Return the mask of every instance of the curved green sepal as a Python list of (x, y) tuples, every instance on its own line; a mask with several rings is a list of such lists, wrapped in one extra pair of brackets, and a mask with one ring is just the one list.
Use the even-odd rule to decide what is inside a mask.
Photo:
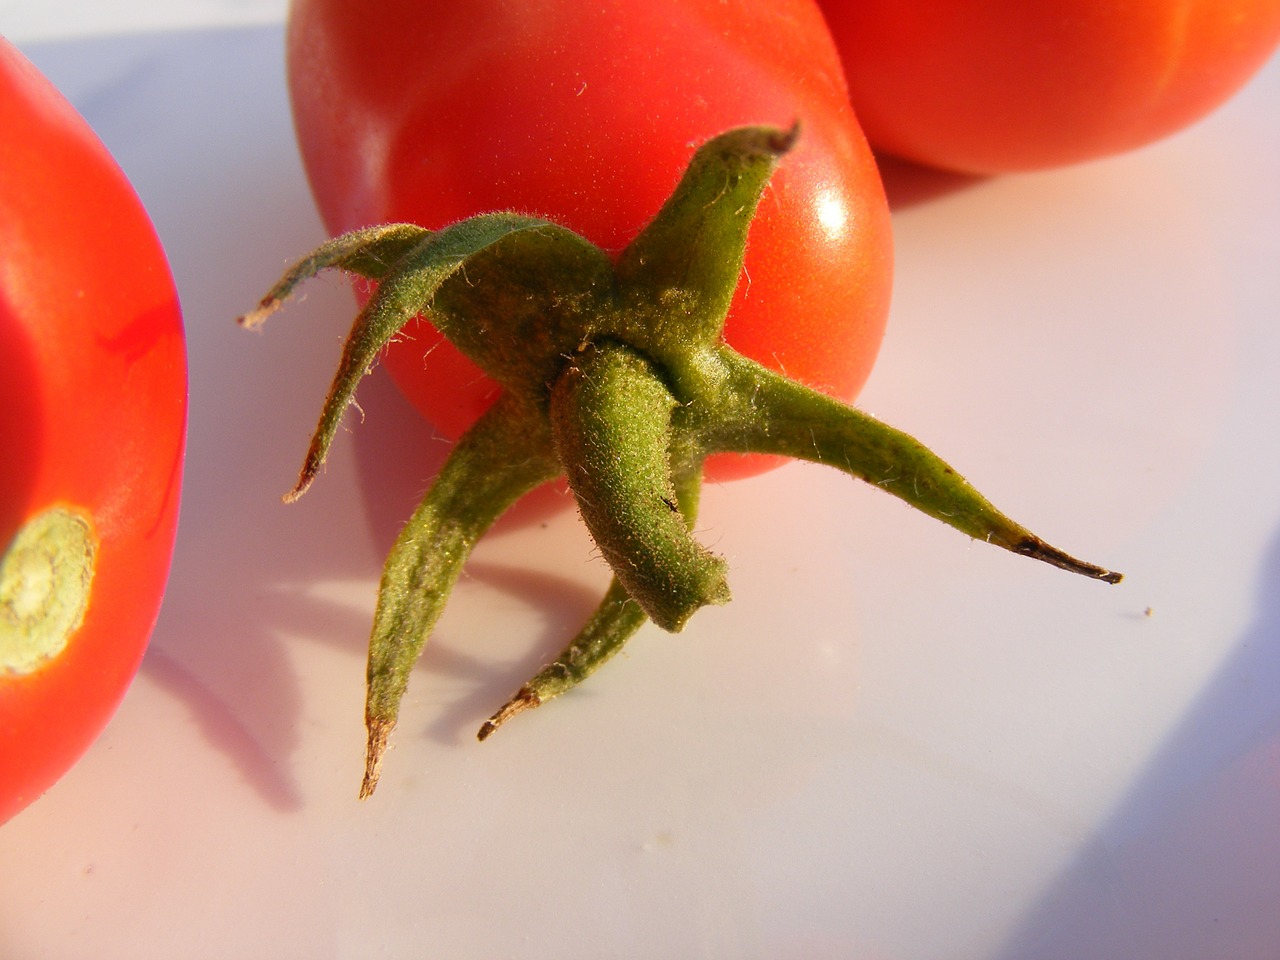
[(765, 126), (735, 128), (706, 142), (695, 153), (677, 187), (650, 224), (629, 245), (618, 260), (619, 299), (628, 314), (629, 328), (618, 331), (619, 338), (642, 350), (661, 366), (678, 369), (686, 363), (691, 349), (718, 344), (732, 299), (740, 278), (748, 233), (764, 188), (782, 155), (791, 149), (798, 136), (798, 126), (786, 130)]
[(552, 390), (550, 412), (556, 447), (585, 523), (615, 575), (654, 622), (668, 631), (679, 631), (698, 607), (729, 601), (724, 562), (696, 542), (684, 520), (670, 465), (671, 414), (677, 403), (648, 362), (630, 348), (617, 344), (586, 346), (572, 361)]
[(370, 795), (377, 783), (382, 756), (411, 672), (474, 544), (501, 514), (522, 495), (559, 474), (544, 418), (505, 395), (459, 440), (416, 511), (400, 533), (387, 558), (382, 577), (368, 655), (366, 717), (369, 739), (361, 797)]
[(1118, 583), (1123, 575), (1075, 558), (1050, 545), (999, 511), (952, 467), (914, 438), (860, 411), (773, 372), (725, 348), (720, 353), (731, 373), (734, 395), (752, 398), (742, 415), (703, 425), (704, 439), (713, 449), (770, 453), (826, 464), (873, 484), (923, 512), (972, 537), (1078, 574), (1110, 583)]
[[(619, 652), (647, 620), (647, 615), (614, 576), (602, 601), (582, 629), (554, 660), (524, 684), (517, 693), (483, 724), (477, 734), (478, 740), (484, 741), (505, 722), (520, 713), (537, 707), (577, 686)], [(677, 499), (687, 525), (692, 527), (696, 517), (702, 482), (701, 467), (692, 467), (674, 477)]]
[(239, 317), (237, 321), (243, 328), (256, 329), (288, 299), (299, 285), (329, 269), (338, 269), (372, 280), (381, 280), (408, 251), (431, 233), (423, 228), (412, 224), (398, 223), (372, 227), (351, 232), (326, 242), (307, 256), (295, 263), (262, 299), (254, 310)]
[(464, 268), (469, 258), (514, 232), (549, 226), (543, 220), (512, 214), (494, 214), (475, 217), (436, 232), (423, 231), (417, 243), (410, 246), (383, 276), (375, 293), (357, 317), (344, 344), (342, 355), (296, 484), (285, 500), (294, 501), (305, 492), (322, 466), (346, 408), (353, 402), (357, 385), (370, 370), (379, 353), (406, 323), (425, 310), (443, 283)]
[(615, 577), (612, 581), (601, 603), (575, 638), (555, 659), (522, 685), (518, 692), (482, 725), (477, 734), (478, 740), (485, 740), (507, 721), (518, 714), (537, 707), (575, 687), (593, 673), (622, 648), (647, 620), (645, 613)]

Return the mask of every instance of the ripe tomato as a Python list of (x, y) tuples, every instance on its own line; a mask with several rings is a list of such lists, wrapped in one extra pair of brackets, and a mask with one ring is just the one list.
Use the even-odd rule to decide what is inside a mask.
[(153, 227), (123, 174), (75, 110), (13, 47), (0, 38), (0, 281), (0, 437), (5, 453), (0, 478), (0, 823), (40, 795), (78, 759), (106, 724), (135, 673), (153, 625), (169, 568), (179, 502), (186, 418), (186, 373), (183, 331), (175, 288)]
[[(802, 123), (800, 143), (773, 179), (750, 234), (743, 279), (727, 324), (726, 339), (740, 352), (811, 386), (850, 400), (867, 378), (883, 334), (890, 289), (891, 246), (888, 210), (874, 162), (850, 109), (836, 52), (814, 0), (523, 0), (467, 0), (446, 5), (397, 0), (352, 4), (343, 0), (294, 0), (288, 30), (289, 81), (302, 156), (326, 226), (334, 233), (391, 220), (437, 228), (482, 211), (513, 210), (555, 220), (609, 251), (620, 251), (656, 213), (676, 184), (697, 145), (737, 125)], [(406, 396), (446, 434), (455, 438), (490, 404), (498, 389), (424, 323), (387, 352), (385, 363)], [(716, 476), (759, 470), (763, 460), (719, 465)]]
[(904, 3), (899, 0), (819, 0), (843, 57), (853, 104), (870, 141), (878, 150), (930, 165), (977, 173), (994, 173), (1070, 164), (1139, 147), (1183, 128), (1221, 104), (1260, 68), (1280, 42), (1280, 0), (1041, 0), (1024, 4), (983, 0), (936, 0), (926, 3)]

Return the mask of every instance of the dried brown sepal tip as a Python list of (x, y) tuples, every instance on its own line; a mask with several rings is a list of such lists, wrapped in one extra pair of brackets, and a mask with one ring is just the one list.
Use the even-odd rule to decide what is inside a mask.
[(261, 328), (269, 317), (283, 306), (283, 300), (273, 296), (268, 296), (262, 300), (256, 308), (237, 318), (237, 324), (244, 329), (255, 330)]
[(393, 721), (371, 718), (367, 722), (368, 734), (364, 775), (359, 793), (359, 799), (368, 799), (375, 791), (380, 778), (382, 763), (388, 744), (391, 733), (395, 725)]
[(542, 698), (530, 687), (524, 686), (515, 695), (486, 721), (482, 725), (477, 733), (477, 739), (483, 742), (508, 720), (515, 716), (528, 710), (536, 708), (542, 704)]
[(308, 451), (294, 487), (282, 496), (283, 503), (292, 504), (298, 500), (307, 492), (319, 473), (324, 461), (325, 450), (314, 441)]
[(795, 120), (787, 129), (776, 129), (771, 132), (769, 144), (772, 152), (780, 156), (788, 152), (793, 148), (799, 137), (801, 129), (799, 120)]
[(1014, 553), (1039, 560), (1061, 569), (1110, 584), (1118, 584), (1123, 580), (1123, 574), (1077, 559), (1054, 547), (1036, 538), (1027, 538), (1012, 548)]

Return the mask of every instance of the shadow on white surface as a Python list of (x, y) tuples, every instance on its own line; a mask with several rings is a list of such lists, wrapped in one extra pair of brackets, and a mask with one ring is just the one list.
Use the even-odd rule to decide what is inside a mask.
[(1239, 960), (1272, 960), (1280, 947), (1280, 767), (1280, 535), (1276, 535), (1259, 573), (1256, 618), (1220, 670), (1110, 817), (1092, 837), (1065, 874), (1049, 886), (1040, 903), (1023, 920), (1001, 956), (1007, 960), (1077, 960), (1083, 956), (1121, 960), (1203, 960), (1214, 956)]

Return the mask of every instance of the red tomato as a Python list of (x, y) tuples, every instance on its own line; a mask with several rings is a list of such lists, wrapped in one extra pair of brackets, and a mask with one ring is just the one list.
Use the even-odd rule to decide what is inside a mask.
[(72, 107), (14, 48), (0, 38), (0, 288), (0, 438), (5, 454), (0, 471), (0, 699), (0, 823), (37, 797), (74, 763), (104, 727), (136, 671), (153, 625), (168, 572), (178, 510), (186, 418), (185, 347), (177, 297), (160, 244), (139, 200), (112, 158)]
[(1021, 4), (991, 0), (933, 0), (924, 4), (889, 0), (820, 0), (844, 62), (853, 104), (869, 140), (878, 150), (927, 164), (979, 174), (1050, 167), (1092, 159), (1142, 146), (1183, 128), (1221, 104), (1260, 68), (1280, 42), (1280, 0), (1038, 0)]
[[(868, 376), (882, 337), (890, 290), (891, 246), (888, 210), (875, 165), (848, 104), (837, 55), (814, 0), (522, 0), (472, 0), (428, 5), (416, 0), (295, 0), (288, 29), (289, 82), (303, 159), (326, 226), (335, 233), (380, 222), (410, 221), (433, 229), (487, 210), (514, 210), (555, 220), (609, 251), (620, 251), (656, 213), (678, 181), (697, 144), (738, 125), (802, 123), (800, 144), (775, 174), (749, 238), (744, 274), (726, 329), (726, 338), (740, 352), (843, 399), (851, 399)], [(457, 437), (493, 399), (497, 388), (424, 323), (388, 351), (385, 363), (407, 397), (446, 434)], [(720, 467), (717, 476), (759, 470), (758, 460)]]

